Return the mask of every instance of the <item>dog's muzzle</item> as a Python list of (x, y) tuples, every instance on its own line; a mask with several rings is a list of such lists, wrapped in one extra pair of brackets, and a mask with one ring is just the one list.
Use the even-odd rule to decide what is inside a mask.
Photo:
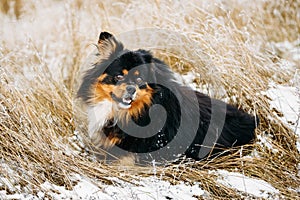
[(116, 97), (113, 93), (112, 96), (112, 97), (117, 103), (118, 101), (118, 106), (123, 109), (129, 109), (131, 107), (131, 103), (135, 100), (136, 96), (136, 87), (133, 85), (130, 85), (126, 86), (126, 89), (124, 93), (121, 98)]

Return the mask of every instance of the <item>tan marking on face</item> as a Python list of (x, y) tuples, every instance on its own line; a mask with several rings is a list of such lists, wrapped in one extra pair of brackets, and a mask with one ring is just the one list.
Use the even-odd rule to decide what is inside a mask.
[(102, 81), (106, 78), (104, 77), (107, 77), (107, 74), (104, 74), (100, 75), (97, 79), (98, 81)]
[(131, 103), (131, 107), (129, 110), (129, 112), (131, 116), (136, 118), (140, 117), (138, 115), (142, 112), (145, 107), (146, 106), (150, 106), (152, 97), (153, 89), (151, 88), (147, 85), (147, 88), (145, 89), (138, 89), (137, 92), (137, 98)]
[(119, 98), (122, 98), (123, 94), (125, 93), (127, 84), (123, 83), (121, 85), (115, 86), (113, 91), (112, 91), (115, 96)]
[(137, 95), (135, 100), (131, 103), (131, 107), (129, 109), (125, 109), (119, 110), (119, 112), (117, 114), (119, 119), (125, 120), (125, 122), (128, 122), (130, 119), (132, 117), (136, 119), (138, 118), (145, 108), (146, 107), (151, 105), (151, 104), (153, 89), (151, 88), (147, 85), (147, 88), (145, 89), (141, 89), (137, 88)]
[(92, 85), (91, 89), (91, 93), (92, 95), (90, 99), (90, 103), (94, 103), (95, 104), (104, 100), (108, 100), (112, 101), (111, 95), (110, 95), (112, 91), (113, 91), (115, 87), (114, 85), (104, 84), (102, 82), (107, 75), (106, 74), (102, 74), (97, 80), (97, 82)]
[(128, 70), (124, 69), (122, 71), (124, 75), (128, 75)]

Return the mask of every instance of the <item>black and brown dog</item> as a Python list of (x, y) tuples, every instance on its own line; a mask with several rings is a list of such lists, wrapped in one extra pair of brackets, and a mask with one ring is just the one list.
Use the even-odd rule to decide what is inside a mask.
[(222, 150), (250, 143), (255, 137), (254, 131), (258, 123), (257, 118), (233, 106), (207, 96), (182, 85), (175, 81), (173, 72), (164, 62), (154, 57), (149, 51), (143, 50), (130, 51), (110, 33), (102, 32), (98, 41), (99, 59), (90, 70), (86, 72), (77, 95), (88, 105), (89, 135), (94, 143), (106, 149), (118, 148), (136, 154), (144, 155), (142, 159), (173, 160), (181, 155), (198, 160), (210, 155), (214, 155)]

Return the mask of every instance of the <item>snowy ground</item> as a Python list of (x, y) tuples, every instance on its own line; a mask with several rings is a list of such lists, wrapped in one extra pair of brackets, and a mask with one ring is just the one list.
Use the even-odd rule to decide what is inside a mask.
[(272, 197), (273, 198), (277, 197), (278, 194), (279, 196), (279, 191), (273, 187), (268, 183), (262, 180), (251, 178), (248, 177), (242, 174), (233, 172), (229, 172), (225, 170), (219, 170), (215, 172), (212, 172), (219, 175), (219, 177), (217, 181), (218, 182), (229, 187), (245, 193), (250, 194), (256, 197), (263, 198), (268, 198)]
[[(27, 193), (6, 194), (6, 191), (0, 191), (0, 199), (24, 199), (31, 200), (46, 199), (50, 197), (54, 199), (90, 199), (113, 200), (138, 199), (142, 200), (165, 199), (179, 199), (177, 200), (194, 199), (197, 197), (209, 198), (209, 194), (200, 188), (197, 182), (193, 186), (184, 184), (183, 182), (177, 185), (173, 185), (156, 177), (141, 178), (133, 184), (122, 181), (115, 178), (110, 178), (114, 181), (114, 185), (101, 185), (101, 189), (96, 185), (93, 180), (90, 180), (79, 175), (74, 175), (73, 180), (78, 182), (73, 190), (67, 190), (61, 186), (57, 186), (48, 182), (41, 184), (42, 190), (35, 195)], [(212, 171), (211, 173), (218, 176), (217, 182), (225, 185), (243, 193), (249, 194), (255, 197), (260, 198), (276, 197), (280, 192), (274, 188), (268, 183), (264, 181), (248, 177), (238, 173), (230, 172), (223, 170), (219, 170), (217, 171)]]
[(286, 125), (292, 129), (297, 136), (298, 137), (297, 144), (297, 148), (300, 153), (300, 93), (299, 88), (287, 86), (282, 86), (278, 85), (271, 88), (271, 89), (267, 91), (268, 96), (272, 99), (271, 104), (271, 109), (275, 108), (276, 110), (281, 112), (282, 114), (281, 119)]

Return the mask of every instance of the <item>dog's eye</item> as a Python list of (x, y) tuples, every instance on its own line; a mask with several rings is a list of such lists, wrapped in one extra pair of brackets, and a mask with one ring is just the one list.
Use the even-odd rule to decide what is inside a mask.
[(138, 83), (142, 83), (143, 79), (139, 77), (136, 79), (137, 84)]
[(115, 76), (115, 78), (117, 81), (121, 81), (124, 80), (124, 76), (122, 75), (119, 75)]

